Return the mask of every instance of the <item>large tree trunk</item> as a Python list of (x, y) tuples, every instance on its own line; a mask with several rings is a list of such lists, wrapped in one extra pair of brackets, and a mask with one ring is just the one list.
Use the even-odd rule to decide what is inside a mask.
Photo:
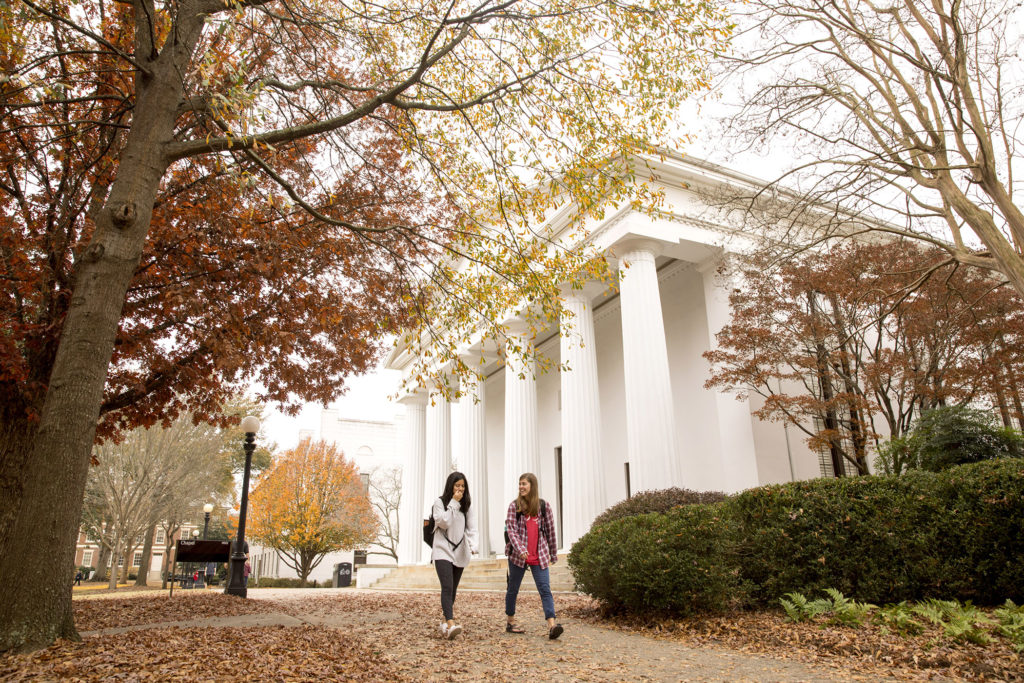
[[(74, 627), (71, 602), (74, 554), (88, 469), (105, 382), (127, 290), (138, 266), (150, 226), (154, 200), (168, 163), (161, 150), (172, 140), (177, 109), (182, 97), (182, 77), (201, 29), (204, 18), (195, 13), (192, 2), (182, 2), (173, 36), (154, 60), (155, 46), (136, 45), (136, 55), (151, 73), (138, 76), (133, 120), (106, 206), (96, 214), (95, 229), (89, 245), (76, 262), (72, 294), (37, 431), (24, 468), (22, 499), (13, 521), (0, 538), (0, 583), (7, 597), (0, 603), (0, 651), (28, 651), (46, 647), (59, 638), (80, 639)], [(25, 571), (25, 567), (54, 569), (50, 571)], [(140, 34), (135, 39), (145, 42), (149, 36)]]
[(101, 542), (96, 574), (94, 575), (92, 580), (97, 581), (97, 582), (106, 580), (108, 575), (108, 567), (107, 565), (108, 559), (111, 559), (111, 553), (109, 548)]
[(138, 586), (147, 586), (148, 575), (152, 560), (152, 552), (155, 533), (156, 522), (151, 520), (146, 533), (142, 554), (142, 564), (139, 569), (135, 585)]
[(16, 519), (18, 509), (21, 503), (23, 491), (23, 477), (27, 456), (31, 449), (34, 434), (37, 425), (26, 418), (20, 406), (5, 406), (0, 417), (0, 540), (10, 534)]
[(110, 575), (108, 581), (108, 589), (112, 590), (116, 589), (117, 583), (121, 575), (124, 565), (126, 561), (125, 556), (125, 548), (122, 540), (118, 537), (114, 545), (114, 550), (112, 554), (112, 563)]
[(170, 562), (171, 555), (175, 544), (173, 539), (178, 527), (176, 520), (164, 525), (166, 545), (164, 551), (162, 560), (161, 583), (161, 588), (166, 590), (168, 583), (170, 574), (173, 574), (173, 567)]

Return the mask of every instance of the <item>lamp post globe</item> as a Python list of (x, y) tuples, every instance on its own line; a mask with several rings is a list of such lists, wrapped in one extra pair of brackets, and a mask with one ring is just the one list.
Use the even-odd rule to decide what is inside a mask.
[(252, 454), (255, 449), (255, 438), (260, 426), (259, 418), (252, 416), (247, 416), (241, 422), (242, 430), (246, 433), (243, 447), (245, 455), (242, 489), (238, 525), (238, 531), (230, 559), (228, 584), (224, 593), (238, 596), (243, 598), (247, 596), (245, 569), (247, 557), (247, 547), (245, 541), (245, 530), (251, 462)]

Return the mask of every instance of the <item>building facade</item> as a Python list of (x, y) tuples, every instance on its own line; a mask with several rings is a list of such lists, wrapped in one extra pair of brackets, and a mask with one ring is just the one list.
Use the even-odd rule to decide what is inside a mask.
[[(752, 244), (737, 224), (708, 198), (725, 186), (756, 187), (758, 180), (701, 161), (668, 156), (637, 169), (666, 195), (657, 212), (639, 212), (628, 206), (614, 207), (588, 226), (589, 238), (617, 271), (618, 292), (596, 283), (581, 290), (563, 292), (564, 321), (531, 339), (522, 320), (509, 319), (509, 334), (534, 347), (537, 356), (568, 364), (570, 370), (538, 374), (511, 356), (507, 365), (498, 353), (490, 358), (469, 339), (466, 357), (485, 358), (484, 383), (456, 404), (425, 392), (406, 396), (402, 525), (409, 529), (421, 522), (453, 466), (467, 473), (481, 530), (482, 554), (502, 554), (504, 511), (515, 496), (519, 474), (529, 471), (538, 474), (541, 495), (555, 507), (561, 549), (568, 550), (601, 511), (638, 491), (671, 487), (732, 492), (759, 485), (815, 477), (822, 473), (818, 455), (781, 424), (761, 422), (751, 415), (760, 406), (726, 393), (704, 389), (710, 367), (701, 354), (715, 347), (717, 333), (729, 320), (729, 284), (718, 271), (723, 262)], [(427, 555), (418, 534), (404, 534), (399, 561), (407, 565), (426, 561)], [(400, 347), (388, 359), (387, 367), (409, 372), (415, 359)]]
[[(142, 569), (143, 565), (148, 565), (147, 581), (160, 581), (165, 567), (165, 552), (168, 545), (172, 545), (180, 538), (191, 538), (193, 531), (202, 532), (202, 526), (186, 523), (175, 531), (168, 544), (166, 530), (159, 524), (154, 531), (154, 540), (148, 564), (143, 555), (144, 539), (141, 535), (134, 539), (134, 547), (130, 558), (118, 558), (117, 563), (118, 568), (122, 568), (125, 561), (129, 561), (129, 574), (137, 575)], [(91, 538), (81, 529), (76, 544), (75, 567), (90, 567), (96, 570), (101, 554), (100, 542)], [(108, 554), (106, 558), (107, 567), (112, 568), (113, 558)]]

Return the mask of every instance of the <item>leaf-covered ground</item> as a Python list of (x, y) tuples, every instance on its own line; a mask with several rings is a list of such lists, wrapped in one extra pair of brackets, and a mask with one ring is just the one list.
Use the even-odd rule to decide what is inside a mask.
[(777, 614), (754, 613), (719, 618), (648, 622), (605, 617), (591, 600), (578, 596), (555, 596), (565, 634), (558, 641), (548, 641), (538, 598), (526, 590), (519, 598), (519, 618), (527, 634), (505, 634), (503, 594), (468, 592), (457, 596), (456, 615), (466, 630), (459, 638), (447, 642), (438, 635), (440, 616), (438, 593), (252, 589), (248, 601), (223, 595), (218, 591), (74, 601), (82, 642), (64, 642), (34, 654), (0, 657), (0, 680), (131, 680), (298, 681), (302, 680), (451, 681), (529, 679), (559, 681), (718, 681), (951, 680), (1024, 680), (1020, 658), (1001, 642), (985, 646), (936, 644), (933, 632), (908, 640), (867, 627), (857, 630), (790, 623)]
[(695, 647), (724, 646), (740, 651), (794, 659), (818, 666), (827, 666), (867, 675), (884, 673), (902, 679), (919, 679), (940, 676), (957, 680), (1000, 681), (1024, 681), (1024, 659), (1006, 639), (995, 638), (987, 645), (952, 642), (937, 626), (926, 624), (922, 635), (902, 636), (868, 622), (857, 629), (806, 622), (794, 623), (781, 613), (763, 612), (742, 613), (730, 616), (656, 620), (606, 615), (593, 604), (568, 610), (573, 616), (584, 621), (684, 643)]
[(144, 596), (124, 597), (107, 597), (73, 601), (76, 626), (80, 632), (122, 627), (216, 617), (244, 615), (273, 612), (279, 608), (265, 601), (243, 599), (216, 591), (177, 591), (171, 599), (166, 592), (159, 594), (148, 593)]

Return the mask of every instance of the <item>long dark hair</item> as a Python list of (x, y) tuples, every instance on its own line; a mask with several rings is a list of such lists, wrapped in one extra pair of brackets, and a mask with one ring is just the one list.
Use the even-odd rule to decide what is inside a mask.
[(445, 509), (453, 498), (454, 488), (455, 484), (461, 480), (465, 482), (465, 490), (460, 504), (462, 513), (468, 513), (471, 503), (470, 493), (468, 481), (463, 473), (457, 471), (451, 473), (447, 478), (441, 500)]

